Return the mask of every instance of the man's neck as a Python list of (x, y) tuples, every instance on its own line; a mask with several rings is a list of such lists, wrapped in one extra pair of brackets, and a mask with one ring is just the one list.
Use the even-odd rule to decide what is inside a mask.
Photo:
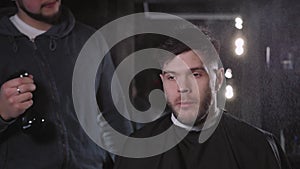
[(46, 31), (50, 29), (52, 26), (51, 24), (36, 20), (28, 16), (26, 13), (21, 10), (19, 10), (18, 14), (17, 12), (18, 17), (22, 20), (27, 24), (37, 29)]
[(213, 104), (209, 109), (207, 114), (204, 116), (203, 117), (202, 122), (196, 125), (192, 126), (191, 126), (184, 124), (177, 119), (172, 112), (172, 116), (171, 119), (173, 123), (179, 127), (184, 128), (188, 130), (197, 131), (205, 130), (210, 128), (215, 125), (218, 121), (218, 117), (222, 114), (219, 113), (222, 113), (220, 109), (219, 109)]

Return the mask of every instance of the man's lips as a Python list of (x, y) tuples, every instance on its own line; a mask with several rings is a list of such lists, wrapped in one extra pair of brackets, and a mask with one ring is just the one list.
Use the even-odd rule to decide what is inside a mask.
[(179, 107), (185, 108), (195, 105), (199, 102), (195, 101), (178, 101), (180, 102), (176, 102), (176, 106), (181, 106)]
[(43, 7), (47, 8), (51, 8), (55, 6), (58, 1), (56, 0), (52, 2), (45, 3), (42, 5), (42, 9)]

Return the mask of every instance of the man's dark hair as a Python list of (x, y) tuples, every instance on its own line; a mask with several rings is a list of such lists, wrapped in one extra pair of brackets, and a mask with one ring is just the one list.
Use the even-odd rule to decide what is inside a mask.
[[(177, 39), (170, 37), (168, 37), (160, 44), (158, 48), (161, 49), (168, 51), (174, 54), (174, 55), (178, 55), (185, 52), (192, 50), (191, 48), (181, 41)], [(218, 54), (220, 50), (220, 46), (219, 41), (214, 38), (209, 30), (204, 28), (200, 28), (203, 33), (212, 44), (217, 52)], [(169, 60), (172, 59), (172, 56), (163, 56), (159, 55), (157, 59), (161, 66), (163, 66), (164, 63)], [(197, 44), (199, 47), (203, 44)], [(189, 38), (194, 38), (192, 37), (191, 37)]]

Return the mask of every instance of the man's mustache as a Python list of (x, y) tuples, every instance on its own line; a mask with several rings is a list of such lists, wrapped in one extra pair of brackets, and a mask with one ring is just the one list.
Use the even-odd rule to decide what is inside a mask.
[(200, 99), (199, 98), (191, 97), (187, 97), (181, 96), (183, 97), (179, 97), (175, 99), (175, 103), (188, 102), (195, 103), (199, 103), (200, 101)]

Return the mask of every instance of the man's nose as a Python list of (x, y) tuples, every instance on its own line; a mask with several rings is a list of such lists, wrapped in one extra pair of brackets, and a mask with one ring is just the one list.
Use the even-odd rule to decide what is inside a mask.
[(178, 88), (178, 92), (181, 93), (189, 93), (190, 91), (190, 89), (186, 88)]
[(186, 79), (182, 79), (177, 81), (178, 85), (178, 92), (181, 93), (187, 93), (191, 92), (191, 87), (190, 82)]

